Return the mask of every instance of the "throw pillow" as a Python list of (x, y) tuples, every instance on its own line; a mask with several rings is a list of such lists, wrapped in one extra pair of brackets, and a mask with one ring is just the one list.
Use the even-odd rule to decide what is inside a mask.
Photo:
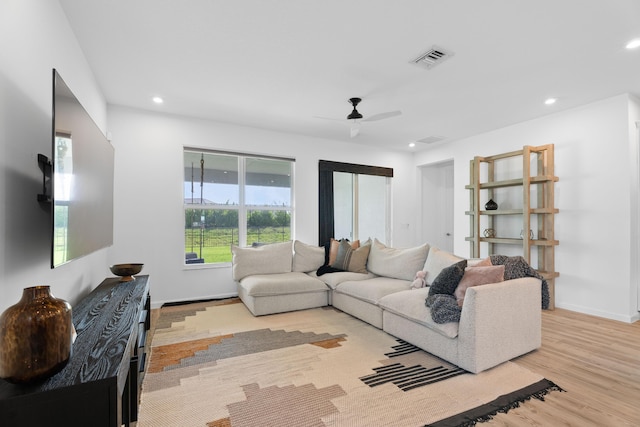
[[(330, 266), (334, 264), (338, 253), (340, 242), (344, 241), (349, 242), (347, 239), (336, 240), (332, 237), (328, 246), (329, 247), (328, 252), (328, 259), (326, 265)], [(361, 241), (357, 240), (351, 243), (351, 247), (354, 249), (360, 248), (360, 242)]]
[(295, 272), (308, 272), (315, 271), (324, 264), (325, 256), (325, 252), (323, 247), (315, 246), (304, 243), (295, 239), (293, 247), (294, 247), (293, 264), (292, 270)]
[(432, 284), (444, 268), (448, 267), (462, 260), (462, 258), (456, 256), (446, 251), (440, 249), (436, 247), (432, 247), (429, 251), (426, 261), (421, 269), (427, 272), (426, 281), (426, 286), (431, 286)]
[(367, 273), (366, 264), (367, 266), (367, 259), (370, 252), (371, 245), (367, 244), (363, 245), (356, 249), (347, 241), (342, 240), (340, 243), (335, 262), (330, 266), (333, 268), (351, 272), (362, 273)]
[(464, 275), (467, 261), (463, 260), (444, 268), (438, 275), (433, 282), (430, 287), (428, 296), (439, 294), (444, 294), (453, 296), (456, 288)]
[(292, 271), (292, 260), (293, 256), (292, 247), (292, 242), (275, 243), (256, 247), (247, 247), (245, 248), (232, 245), (232, 276), (234, 280), (238, 281), (247, 276), (257, 274), (288, 273)]
[(498, 265), (496, 266), (484, 266), (466, 267), (464, 274), (454, 292), (458, 306), (462, 307), (467, 288), (487, 284), (500, 282), (504, 281), (505, 265)]
[(400, 249), (396, 248), (388, 247), (376, 239), (374, 239), (369, 256), (367, 267), (369, 271), (379, 276), (406, 280), (412, 282), (416, 271), (421, 270), (426, 260), (429, 249), (429, 244), (424, 244), (416, 247)]

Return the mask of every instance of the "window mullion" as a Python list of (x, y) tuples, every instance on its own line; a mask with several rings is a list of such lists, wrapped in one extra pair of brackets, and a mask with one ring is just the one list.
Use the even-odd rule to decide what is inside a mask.
[(239, 213), (238, 211), (239, 243), (240, 246), (246, 246), (247, 242), (247, 209), (245, 203), (245, 194), (246, 172), (246, 158), (238, 157), (238, 173), (239, 195)]

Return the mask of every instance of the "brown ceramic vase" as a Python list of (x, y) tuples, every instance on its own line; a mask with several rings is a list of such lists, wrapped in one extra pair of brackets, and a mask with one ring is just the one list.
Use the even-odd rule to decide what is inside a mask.
[(24, 289), (21, 300), (16, 304), (6, 309), (0, 317), (0, 378), (13, 383), (20, 384), (33, 383), (48, 378), (62, 369), (68, 361), (71, 354), (73, 329), (72, 324), (72, 310), (69, 303), (50, 294), (50, 286), (36, 286)]

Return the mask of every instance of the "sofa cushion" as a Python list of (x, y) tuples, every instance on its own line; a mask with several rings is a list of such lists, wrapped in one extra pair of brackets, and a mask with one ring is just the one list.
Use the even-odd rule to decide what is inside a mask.
[(430, 308), (426, 307), (424, 302), (428, 293), (428, 288), (415, 289), (393, 293), (382, 297), (379, 301), (379, 306), (384, 310), (386, 310), (433, 330), (448, 338), (457, 338), (459, 323), (453, 322), (438, 324), (433, 321)]
[(345, 271), (360, 273), (367, 273), (367, 260), (370, 252), (371, 244), (366, 244), (355, 249), (352, 246), (348, 241), (344, 240), (340, 242), (337, 255), (335, 260), (331, 267)]
[(335, 288), (335, 292), (341, 293), (375, 305), (383, 297), (389, 294), (409, 289), (411, 285), (411, 282), (404, 280), (385, 277), (377, 277), (372, 279), (342, 282)]
[(423, 267), (420, 268), (428, 273), (427, 274), (425, 279), (427, 286), (431, 286), (433, 282), (443, 269), (464, 259), (436, 247), (432, 247), (429, 252)]
[(498, 265), (496, 266), (486, 266), (466, 267), (464, 274), (454, 292), (458, 306), (462, 307), (467, 288), (486, 284), (502, 282), (504, 279), (505, 265)]
[(251, 275), (244, 278), (240, 281), (240, 285), (245, 289), (246, 294), (254, 297), (284, 295), (303, 293), (326, 291), (328, 292), (328, 288), (323, 282), (304, 273), (298, 272), (290, 272), (288, 273), (264, 274)]
[(293, 246), (294, 250), (292, 271), (297, 272), (308, 272), (315, 271), (324, 264), (325, 258), (325, 251), (324, 247), (310, 245), (295, 239)]
[(377, 276), (369, 272), (365, 273), (357, 273), (345, 271), (344, 272), (335, 272), (323, 274), (318, 276), (316, 272), (312, 272), (308, 273), (311, 277), (315, 277), (324, 282), (328, 286), (332, 289), (334, 289), (341, 283), (348, 281), (357, 281), (369, 279), (377, 277)]
[(232, 276), (234, 280), (238, 281), (247, 276), (257, 274), (263, 274), (284, 273), (292, 271), (292, 260), (293, 256), (292, 247), (292, 242), (275, 243), (256, 247), (239, 247), (232, 244)]
[(429, 245), (426, 243), (420, 246), (402, 249), (388, 247), (374, 238), (366, 268), (375, 275), (404, 280), (413, 281), (416, 272), (422, 269), (429, 251)]

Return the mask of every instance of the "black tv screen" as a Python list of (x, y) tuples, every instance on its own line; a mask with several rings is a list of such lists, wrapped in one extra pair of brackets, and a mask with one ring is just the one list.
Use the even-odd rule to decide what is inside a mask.
[(75, 96), (55, 69), (53, 73), (52, 192), (52, 240), (51, 263), (54, 268), (113, 244), (114, 148)]

